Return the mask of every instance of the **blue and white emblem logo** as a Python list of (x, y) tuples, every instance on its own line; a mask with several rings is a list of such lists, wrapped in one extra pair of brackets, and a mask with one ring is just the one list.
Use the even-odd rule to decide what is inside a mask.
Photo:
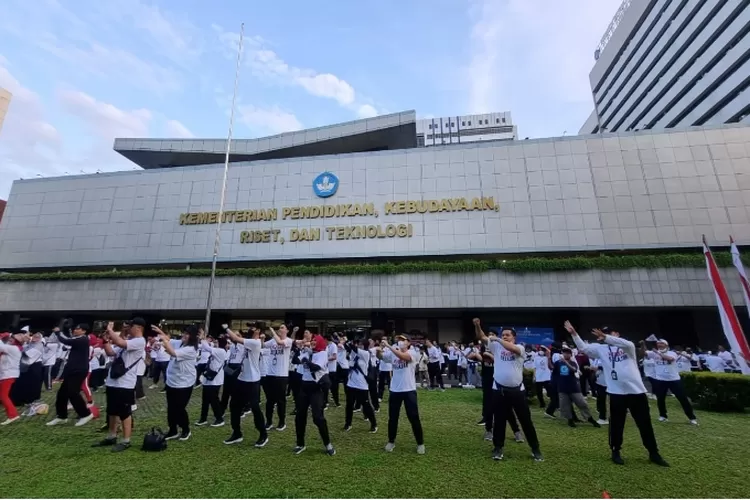
[(339, 179), (333, 173), (327, 172), (323, 172), (316, 177), (313, 181), (313, 191), (318, 197), (325, 198), (329, 197), (335, 194), (339, 185)]

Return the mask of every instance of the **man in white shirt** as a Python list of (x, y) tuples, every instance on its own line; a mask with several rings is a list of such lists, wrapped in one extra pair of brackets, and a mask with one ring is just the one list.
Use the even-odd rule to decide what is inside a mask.
[(329, 400), (329, 392), (330, 392), (335, 407), (340, 407), (339, 399), (337, 373), (337, 369), (338, 365), (337, 360), (338, 352), (338, 348), (333, 339), (329, 339), (327, 346), (327, 370), (328, 384), (324, 386), (324, 402), (325, 408), (328, 408)]
[(418, 358), (410, 349), (409, 338), (405, 335), (396, 336), (397, 346), (390, 346), (385, 338), (381, 343), (382, 349), (378, 350), (378, 357), (392, 365), (393, 372), (389, 392), (388, 441), (385, 448), (386, 452), (392, 452), (395, 448), (395, 441), (397, 434), (401, 405), (405, 406), (407, 417), (411, 425), (414, 436), (417, 443), (417, 454), (425, 454), (423, 430), (418, 410), (415, 371)]
[(569, 321), (563, 325), (571, 335), (578, 349), (590, 357), (600, 359), (606, 380), (607, 389), (610, 399), (610, 423), (609, 442), (612, 455), (611, 459), (615, 464), (625, 465), (620, 453), (623, 441), (623, 433), (628, 411), (638, 427), (644, 447), (648, 450), (650, 462), (668, 468), (668, 464), (660, 455), (652, 427), (647, 392), (638, 369), (636, 345), (629, 341), (621, 338), (619, 332), (607, 327), (591, 330), (598, 339), (603, 340), (604, 344), (590, 344), (582, 340)]
[(57, 360), (57, 354), (59, 346), (56, 335), (50, 335), (43, 340), (44, 348), (42, 360), (43, 364), (43, 378), (46, 391), (51, 391), (52, 389), (53, 368)]
[(443, 377), (442, 379), (441, 364), (443, 359), (443, 355), (438, 345), (434, 344), (427, 338), (425, 342), (427, 346), (428, 362), (428, 372), (430, 380), (430, 390), (437, 389), (439, 385), (440, 390), (444, 392)]
[(229, 329), (227, 325), (222, 325), (229, 339), (233, 342), (244, 346), (244, 353), (240, 372), (235, 383), (230, 404), (230, 417), (233, 434), (223, 443), (229, 445), (243, 442), (243, 435), (241, 427), (241, 419), (247, 406), (249, 406), (252, 412), (255, 426), (259, 433), (259, 437), (255, 444), (255, 448), (262, 448), (269, 442), (268, 434), (260, 404), (260, 353), (262, 346), (260, 339), (260, 329), (255, 325), (251, 325), (249, 334), (252, 338), (246, 339)]
[[(286, 325), (282, 324), (277, 332), (270, 328), (273, 338), (267, 341), (263, 347), (270, 348), (268, 370), (266, 378), (266, 383), (270, 393), (266, 401), (265, 414), (266, 430), (273, 430), (273, 409), (277, 407), (278, 421), (277, 431), (284, 431), (286, 427), (286, 395), (289, 378), (289, 371), (291, 351), (294, 340), (288, 337), (289, 330)], [(297, 333), (300, 327), (293, 327), (292, 336)]]
[(164, 383), (164, 388), (159, 392), (166, 392), (166, 371), (170, 360), (170, 356), (163, 348), (162, 342), (157, 339), (152, 346), (151, 354), (152, 360), (152, 377), (153, 382), (149, 389), (157, 389), (160, 377), (163, 373)]
[(725, 364), (727, 371), (734, 371), (738, 369), (736, 361), (732, 352), (726, 350), (723, 345), (718, 345), (718, 357), (722, 359)]
[[(132, 408), (135, 403), (135, 389), (137, 374), (134, 369), (139, 362), (145, 358), (145, 352), (146, 342), (144, 338), (146, 323), (143, 318), (137, 317), (127, 324), (123, 324), (123, 333), (113, 331), (113, 322), (108, 324), (103, 346), (106, 354), (115, 357), (106, 380), (107, 415), (109, 424), (109, 432), (106, 438), (94, 446), (113, 446), (112, 451), (117, 452), (125, 451), (131, 446), (132, 422)], [(117, 437), (118, 421), (121, 425), (123, 436), (118, 444)]]
[(534, 377), (536, 393), (540, 408), (545, 409), (546, 407), (546, 403), (544, 397), (544, 391), (550, 392), (550, 384), (552, 373), (549, 367), (547, 358), (546, 351), (543, 347), (540, 347), (539, 351), (532, 353), (532, 360), (534, 367)]
[(685, 394), (681, 381), (680, 374), (677, 365), (678, 356), (675, 352), (670, 350), (668, 342), (663, 339), (659, 339), (656, 344), (656, 349), (652, 351), (647, 351), (643, 353), (655, 362), (654, 379), (655, 386), (653, 391), (657, 398), (657, 405), (660, 413), (659, 422), (665, 422), (669, 419), (667, 417), (666, 398), (667, 392), (671, 391), (672, 393), (680, 403), (691, 424), (699, 425), (690, 402)]

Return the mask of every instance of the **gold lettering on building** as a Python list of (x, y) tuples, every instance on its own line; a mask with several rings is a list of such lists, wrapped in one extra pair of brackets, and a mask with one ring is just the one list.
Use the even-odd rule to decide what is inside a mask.
[(325, 228), (328, 240), (342, 240), (365, 239), (390, 238), (398, 237), (401, 238), (413, 236), (413, 228), (411, 224), (390, 224), (385, 226), (381, 225), (341, 226), (334, 226)]
[(495, 202), (493, 197), (484, 197), (480, 198), (473, 198), (469, 200), (465, 198), (455, 198), (435, 200), (416, 200), (394, 201), (385, 203), (385, 215), (391, 215), (421, 213), (453, 212), (464, 211), (498, 211), (499, 207)]
[(292, 207), (284, 207), (282, 210), (282, 219), (308, 219), (361, 216), (377, 216), (374, 203), (353, 203), (351, 204), (345, 204), (314, 206)]

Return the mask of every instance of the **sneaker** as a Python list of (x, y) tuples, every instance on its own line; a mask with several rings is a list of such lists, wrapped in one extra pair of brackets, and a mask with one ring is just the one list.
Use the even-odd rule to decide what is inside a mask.
[(425, 445), (418, 445), (416, 450), (417, 454), (422, 455), (424, 455), (426, 452)]
[(202, 420), (195, 423), (195, 425), (199, 427), (208, 425), (208, 421), (206, 420)]
[(211, 427), (221, 427), (225, 425), (225, 423), (224, 419), (218, 419), (213, 423), (212, 422)]
[(588, 422), (592, 424), (595, 428), (600, 428), (601, 426), (597, 421), (592, 418), (594, 417), (590, 417), (588, 420)]
[(90, 446), (93, 447), (101, 447), (112, 446), (116, 444), (118, 439), (114, 438), (106, 438)]
[(151, 385), (147, 388), (151, 390), (158, 388), (158, 385), (154, 384)]
[(277, 431), (281, 432), (286, 430), (287, 428), (286, 424), (285, 424), (276, 428)]
[(112, 447), (111, 452), (117, 453), (118, 452), (122, 452), (130, 448), (132, 443), (128, 442), (121, 442), (116, 444)]
[(668, 422), (668, 418), (663, 416), (661, 416), (658, 418), (659, 422)]
[(306, 446), (297, 446), (293, 449), (293, 453), (296, 455), (298, 455), (300, 454), (306, 450)]
[(336, 451), (334, 447), (330, 444), (326, 447), (326, 451), (327, 455), (332, 456), (336, 455)]
[(94, 417), (93, 413), (88, 413), (90, 414), (77, 420), (76, 424), (75, 422), (75, 427), (80, 427), (86, 424), (91, 421)]
[(543, 412), (544, 417), (552, 419), (556, 419), (557, 417), (553, 414), (551, 414), (545, 411), (544, 414)]
[(625, 463), (619, 451), (613, 451), (611, 457), (612, 462), (618, 465), (625, 465)]
[(345, 426), (343, 430), (345, 431), (343, 432), (347, 432), (351, 431), (352, 427), (351, 425), (347, 425), (349, 426)]
[(257, 448), (261, 448), (265, 447), (268, 443), (269, 442), (269, 438), (267, 436), (263, 438), (259, 438), (256, 442), (254, 446)]
[(688, 422), (692, 425), (698, 426), (699, 424), (697, 420), (698, 419), (692, 419)]
[(244, 411), (242, 416), (245, 417), (252, 414), (252, 410), (248, 410)]
[(604, 419), (598, 419), (597, 422), (600, 426), (603, 425), (607, 425), (609, 424), (608, 420)]
[(492, 459), (498, 461), (502, 460), (504, 458), (503, 449), (504, 448), (494, 448), (492, 455)]
[(484, 426), (486, 424), (486, 420), (483, 418), (479, 421), (478, 421), (476, 425), (480, 426)]
[(519, 431), (514, 433), (514, 438), (516, 443), (524, 443), (524, 439), (523, 434)]
[(354, 413), (361, 412), (361, 408), (355, 408), (353, 411)]
[(380, 413), (380, 408), (378, 408), (373, 411), (376, 413)]
[(274, 425), (272, 423), (268, 423), (265, 428), (266, 431), (270, 431), (270, 430), (274, 429)]
[(46, 426), (54, 426), (62, 424), (67, 423), (67, 419), (55, 418), (54, 419), (46, 423)]
[(165, 440), (172, 440), (176, 439), (180, 437), (180, 434), (176, 431), (172, 432), (170, 432), (165, 436)]
[(532, 450), (532, 457), (535, 462), (543, 462), (544, 460), (544, 458), (540, 451), (541, 450)]
[(183, 431), (179, 437), (178, 439), (181, 441), (185, 441), (189, 440), (192, 434), (189, 430), (186, 434), (184, 431)]
[(138, 410), (138, 406), (139, 405), (135, 404), (131, 406), (131, 412), (134, 412)]
[(658, 454), (657, 454), (649, 456), (649, 461), (654, 464), (663, 467), (670, 467), (668, 463)]
[(493, 439), (493, 435), (492, 431), (485, 431), (484, 436), (484, 440), (487, 441), (492, 441)]
[(373, 428), (372, 426), (369, 432), (375, 434), (373, 433), (377, 433), (378, 429), (378, 427), (377, 426), (373, 426)]
[(0, 426), (5, 426), (10, 424), (20, 419), (20, 416), (16, 416), (16, 417), (6, 419), (6, 420), (1, 423), (0, 422)]
[(164, 394), (166, 393), (166, 389), (163, 389), (159, 391), (159, 393)]
[(393, 451), (395, 448), (395, 443), (392, 443), (390, 442), (386, 444), (385, 449), (386, 452), (393, 452)]
[(68, 403), (67, 407), (67, 411), (68, 409), (69, 411), (74, 409), (73, 405), (69, 403)]
[(571, 419), (569, 419), (568, 422), (568, 426), (572, 428), (575, 428), (576, 426), (575, 420)]
[(229, 445), (241, 443), (243, 441), (243, 437), (241, 434), (233, 433), (229, 438), (223, 441), (224, 445)]

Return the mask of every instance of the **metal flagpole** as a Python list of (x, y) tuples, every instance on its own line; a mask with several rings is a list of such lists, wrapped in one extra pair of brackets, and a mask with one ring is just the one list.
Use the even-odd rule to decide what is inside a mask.
[(242, 22), (239, 40), (234, 86), (230, 115), (229, 126), (225, 157), (224, 168), (217, 225), (214, 246), (209, 286), (207, 297), (205, 324), (205, 332), (209, 334), (212, 305), (214, 287), (218, 255), (220, 246), (220, 232), (222, 224), (225, 200), (230, 154), (230, 150), (232, 138), (235, 107), (242, 53), (244, 30), (244, 24)]

